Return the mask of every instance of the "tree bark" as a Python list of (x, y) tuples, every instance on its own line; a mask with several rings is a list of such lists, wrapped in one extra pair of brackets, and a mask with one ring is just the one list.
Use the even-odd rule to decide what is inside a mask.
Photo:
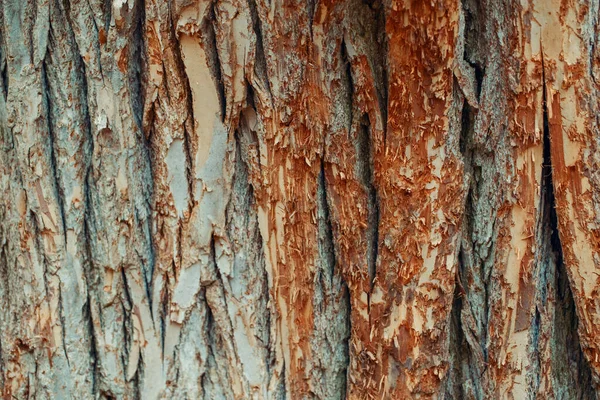
[(0, 392), (4, 398), (132, 398), (279, 399), (527, 398), (594, 399), (600, 385), (600, 0), (0, 0), (0, 281)]

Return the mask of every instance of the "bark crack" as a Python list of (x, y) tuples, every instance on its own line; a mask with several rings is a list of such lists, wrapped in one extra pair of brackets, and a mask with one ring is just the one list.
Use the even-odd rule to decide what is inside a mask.
[(367, 256), (368, 274), (371, 293), (374, 287), (376, 278), (379, 236), (379, 200), (374, 178), (374, 167), (371, 134), (371, 126), (368, 114), (364, 114), (360, 122), (357, 140), (357, 160), (360, 177), (361, 182), (366, 189), (368, 200), (367, 237), (368, 242), (367, 246), (368, 252)]
[[(579, 320), (567, 270), (564, 260), (557, 215), (553, 175), (552, 153), (551, 148), (552, 142), (549, 122), (548, 99), (548, 92), (543, 48), (541, 44), (542, 64), (543, 104), (543, 155), (542, 180), (544, 199), (543, 208), (547, 209), (551, 235), (550, 240), (550, 246), (555, 258), (556, 278), (556, 302), (554, 325), (556, 345), (564, 348), (566, 360), (555, 360), (556, 370), (560, 371), (561, 364), (570, 366), (565, 372), (571, 378), (562, 385), (565, 390), (571, 389), (567, 395), (579, 398), (596, 398), (593, 388), (591, 368), (583, 352), (578, 333), (579, 325)], [(561, 391), (560, 385), (557, 390)]]
[(320, 161), (320, 171), (317, 191), (318, 211), (318, 244), (320, 263), (323, 267), (318, 269), (315, 284), (314, 300), (315, 304), (314, 313), (314, 323), (316, 327), (313, 339), (316, 363), (322, 363), (322, 372), (314, 381), (312, 389), (316, 398), (332, 398), (346, 393), (349, 362), (350, 346), (349, 342), (351, 327), (349, 290), (343, 276), (343, 271), (339, 269), (334, 239), (334, 233), (328, 196), (324, 156)]
[(59, 278), (58, 293), (59, 316), (61, 323), (61, 338), (62, 342), (63, 350), (68, 367), (70, 368), (70, 362), (67, 347), (65, 329), (66, 324), (66, 320), (64, 314), (63, 300), (62, 291), (63, 291), (62, 287), (63, 283)]
[[(5, 57), (6, 57), (3, 50), (4, 46), (0, 46), (0, 76), (2, 92), (5, 100), (6, 101), (8, 97), (9, 83), (8, 65), (7, 65)], [(0, 44), (4, 45), (3, 44), (2, 32), (0, 29)]]
[(227, 101), (225, 86), (223, 80), (221, 63), (218, 50), (217, 33), (215, 24), (217, 23), (216, 18), (216, 1), (213, 1), (210, 7), (210, 12), (204, 20), (202, 26), (202, 40), (210, 69), (214, 78), (217, 92), (221, 109), (221, 121), (224, 123), (226, 119)]
[[(268, 75), (268, 68), (266, 60), (266, 56), (264, 46), (264, 40), (262, 31), (262, 23), (257, 10), (256, 0), (248, 0), (248, 4), (256, 40), (256, 57), (254, 65), (254, 69), (257, 76), (262, 80), (266, 87), (271, 103), (271, 107), (274, 107), (274, 101), (270, 81)], [(312, 25), (311, 30), (312, 32)]]
[(352, 132), (354, 106), (353, 101), (353, 96), (355, 92), (353, 79), (352, 74), (352, 68), (351, 63), (349, 59), (347, 47), (345, 41), (343, 37), (340, 45), (341, 59), (341, 63), (344, 68), (347, 87), (347, 91), (349, 99), (348, 116), (348, 135), (350, 136)]
[(57, 200), (65, 246), (67, 245), (67, 226), (64, 201), (64, 190), (60, 182), (60, 171), (57, 165), (56, 147), (57, 143), (53, 129), (52, 118), (52, 106), (49, 91), (49, 84), (46, 69), (47, 71), (46, 59), (44, 59), (42, 63), (42, 82), (43, 96), (46, 107), (47, 128), (49, 139), (49, 146), (50, 164), (52, 177)]

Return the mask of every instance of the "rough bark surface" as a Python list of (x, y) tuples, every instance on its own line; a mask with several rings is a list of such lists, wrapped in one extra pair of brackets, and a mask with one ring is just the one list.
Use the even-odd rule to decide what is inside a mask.
[(600, 0), (0, 0), (0, 249), (0, 394), (5, 398), (401, 399), (405, 398), (504, 399), (544, 398), (595, 399), (600, 383)]

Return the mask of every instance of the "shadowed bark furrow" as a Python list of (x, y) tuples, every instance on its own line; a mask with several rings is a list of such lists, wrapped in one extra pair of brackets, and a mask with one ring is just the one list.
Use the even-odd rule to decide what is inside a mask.
[[(460, 298), (455, 300), (451, 344), (454, 355), (453, 365), (448, 378), (446, 392), (452, 398), (497, 396), (534, 397), (538, 395), (560, 398), (587, 398), (591, 395), (589, 371), (578, 344), (574, 305), (569, 299), (562, 253), (556, 222), (549, 133), (546, 102), (548, 71), (545, 41), (540, 48), (534, 40), (505, 28), (504, 37), (520, 37), (522, 47), (510, 46), (498, 39), (497, 30), (488, 28), (510, 17), (522, 21), (522, 29), (529, 29), (534, 33), (552, 28), (539, 17), (540, 8), (508, 9), (499, 5), (466, 1), (463, 6), (465, 11), (465, 58), (475, 69), (475, 76), (482, 76), (480, 107), (475, 111), (469, 103), (463, 110), (463, 134), (461, 146), (471, 187), (465, 210), (458, 292)], [(516, 76), (521, 80), (510, 84), (514, 71), (522, 71)], [(474, 39), (483, 36), (484, 41)]]
[[(554, 314), (553, 319), (550, 323), (552, 332), (550, 340), (552, 363), (552, 382), (556, 398), (596, 399), (597, 395), (593, 388), (592, 373), (590, 366), (582, 351), (578, 333), (579, 323), (575, 305), (564, 261), (562, 245), (560, 239), (554, 187), (551, 142), (550, 138), (546, 76), (546, 67), (542, 64), (544, 68), (543, 75), (543, 121), (544, 135), (543, 139), (542, 200), (540, 220), (544, 230), (543, 236), (536, 242), (542, 243), (541, 248), (545, 248), (549, 253), (542, 255), (545, 259), (540, 270), (554, 280), (549, 282), (551, 294), (554, 299)], [(539, 280), (538, 289), (542, 292), (540, 297), (547, 301), (548, 293), (543, 293), (547, 282), (543, 278)], [(531, 379), (535, 382), (548, 375), (548, 371), (540, 371)], [(541, 349), (535, 347), (540, 342), (537, 334), (533, 339), (537, 341), (534, 345), (534, 351), (541, 355)], [(554, 268), (554, 271), (543, 271), (544, 266), (548, 268)], [(538, 322), (537, 330), (541, 329)], [(533, 389), (539, 390), (539, 385)]]
[(369, 295), (371, 293), (375, 284), (379, 236), (378, 232), (379, 226), (379, 205), (377, 191), (374, 185), (373, 164), (373, 152), (371, 146), (371, 130), (368, 114), (365, 114), (361, 119), (355, 144), (357, 153), (357, 168), (361, 184), (366, 188), (368, 199), (368, 207), (367, 228), (366, 235), (369, 242), (367, 246), (367, 255), (368, 275), (370, 283)]
[(314, 356), (311, 380), (311, 387), (312, 397), (316, 399), (344, 399), (346, 395), (347, 380), (347, 369), (349, 362), (349, 355), (350, 317), (348, 290), (342, 276), (336, 256), (332, 224), (328, 202), (327, 186), (325, 168), (325, 163), (321, 159), (321, 169), (317, 191), (318, 210), (317, 212), (319, 265), (315, 274), (314, 311), (314, 332), (311, 339)]

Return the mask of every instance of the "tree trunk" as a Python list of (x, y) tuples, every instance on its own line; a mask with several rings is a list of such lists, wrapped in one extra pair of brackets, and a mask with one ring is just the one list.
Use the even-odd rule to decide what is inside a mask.
[(600, 379), (600, 0), (0, 0), (0, 293), (0, 392), (4, 398), (349, 399), (451, 398), (455, 399), (596, 398)]

